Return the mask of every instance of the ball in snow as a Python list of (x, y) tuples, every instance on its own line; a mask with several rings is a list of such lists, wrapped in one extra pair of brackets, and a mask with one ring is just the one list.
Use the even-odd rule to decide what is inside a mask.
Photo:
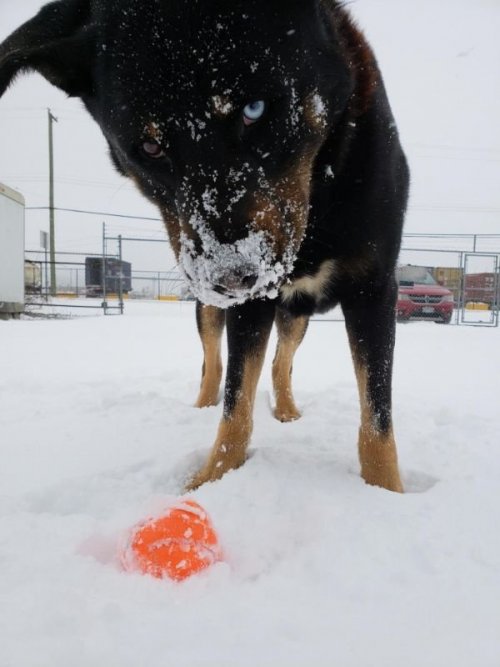
[(192, 500), (183, 500), (168, 509), (164, 515), (144, 521), (133, 528), (121, 556), (122, 565), (126, 571), (140, 571), (158, 578), (169, 578), (180, 581), (207, 568), (222, 558), (218, 538), (208, 514), (199, 504)]

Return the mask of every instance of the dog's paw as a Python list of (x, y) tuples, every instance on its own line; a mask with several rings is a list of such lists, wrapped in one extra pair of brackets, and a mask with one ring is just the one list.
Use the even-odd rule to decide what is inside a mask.
[(202, 468), (189, 479), (185, 487), (186, 492), (193, 491), (206, 483), (214, 482), (220, 480), (227, 472), (237, 469), (242, 466), (246, 459), (241, 460), (239, 457), (214, 457), (213, 454), (203, 468)]
[(368, 466), (362, 466), (362, 476), (365, 482), (370, 485), (380, 487), (393, 492), (400, 493), (404, 493), (404, 489), (397, 466), (372, 467)]
[(220, 398), (219, 385), (213, 385), (208, 386), (204, 385), (201, 387), (196, 400), (193, 407), (199, 408), (203, 408), (215, 406), (219, 403)]
[(205, 473), (203, 469), (202, 470), (190, 477), (185, 485), (185, 492), (190, 492), (194, 491), (204, 484), (210, 481), (215, 481), (210, 479)]
[(301, 418), (302, 414), (294, 404), (283, 406), (276, 406), (273, 412), (275, 418), (279, 421), (283, 423), (297, 420)]
[(225, 474), (226, 470), (222, 471), (216, 470), (211, 470), (206, 466), (193, 476), (189, 479), (185, 487), (185, 492), (191, 492), (197, 489), (204, 484), (217, 481)]
[(194, 408), (203, 408), (212, 407), (217, 405), (219, 401), (219, 395), (203, 395), (201, 393), (194, 404)]

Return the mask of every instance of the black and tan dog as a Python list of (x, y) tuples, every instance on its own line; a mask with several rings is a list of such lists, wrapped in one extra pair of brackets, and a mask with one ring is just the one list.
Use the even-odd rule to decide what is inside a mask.
[(178, 262), (198, 300), (197, 317), (205, 355), (199, 407), (216, 403), (221, 377), (220, 339), (226, 324), (229, 354), (222, 421), (208, 462), (190, 483), (193, 488), (243, 464), (251, 434), (254, 397), (272, 324), (276, 322), (280, 340), (273, 366), (277, 418), (288, 421), (299, 416), (290, 390), (292, 360), (312, 313), (342, 305), (358, 382), (361, 406), (359, 449), (362, 476), (366, 482), (402, 492), (391, 418), (391, 382), (395, 324), (395, 268), (407, 198), (408, 170), (374, 54), (340, 3), (333, 0), (61, 0), (47, 5), (0, 46), (0, 95), (19, 71), (35, 70), (71, 96), (79, 96), (106, 136), (114, 163), (161, 210)]

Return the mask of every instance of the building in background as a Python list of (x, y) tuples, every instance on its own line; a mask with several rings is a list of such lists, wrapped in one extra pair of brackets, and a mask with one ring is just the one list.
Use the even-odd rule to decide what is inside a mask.
[(18, 317), (24, 310), (24, 269), (25, 233), (24, 229), (25, 223), (25, 201), (21, 194), (0, 183), (0, 318)]

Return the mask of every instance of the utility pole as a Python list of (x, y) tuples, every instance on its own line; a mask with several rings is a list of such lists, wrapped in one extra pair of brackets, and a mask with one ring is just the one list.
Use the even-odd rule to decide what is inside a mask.
[(50, 292), (52, 296), (56, 296), (57, 291), (56, 278), (55, 249), (55, 235), (54, 212), (54, 170), (53, 147), (53, 122), (58, 122), (56, 118), (48, 108), (49, 153), (49, 223), (50, 245)]

